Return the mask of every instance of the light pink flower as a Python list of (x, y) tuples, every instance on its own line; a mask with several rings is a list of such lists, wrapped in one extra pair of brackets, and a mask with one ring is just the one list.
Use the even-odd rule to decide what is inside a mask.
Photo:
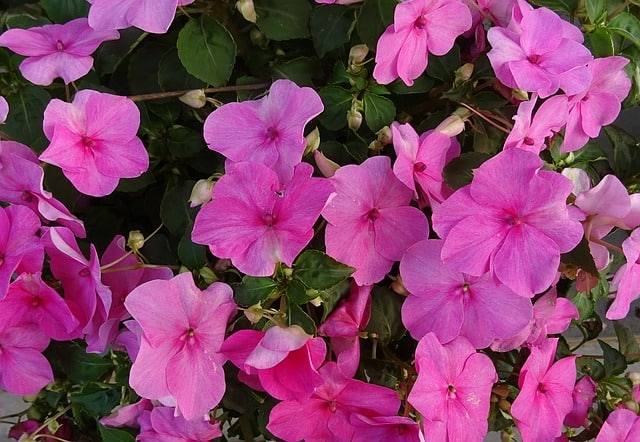
[(20, 65), (20, 71), (25, 78), (35, 84), (45, 86), (49, 85), (59, 76), (68, 84), (86, 75), (93, 66), (93, 59), (91, 55), (103, 41), (118, 39), (120, 34), (114, 30), (108, 30), (96, 31), (90, 27), (86, 18), (79, 18), (64, 24), (55, 24), (47, 25), (37, 28), (7, 30), (0, 37), (0, 46), (6, 47), (16, 53), (27, 57)]
[(387, 84), (399, 77), (409, 86), (413, 86), (413, 80), (422, 74), (428, 65), (428, 52), (437, 55), (444, 55), (452, 48), (456, 38), (471, 27), (472, 19), (470, 11), (462, 0), (407, 0), (396, 5), (394, 16), (394, 23), (388, 27), (378, 41), (376, 52), (376, 63), (373, 74), (374, 78), (381, 84)]
[(214, 186), (212, 200), (203, 207), (196, 217), (192, 237), (194, 242), (208, 245), (214, 255), (220, 258), (228, 258), (243, 273), (256, 276), (267, 276), (273, 274), (278, 261), (291, 266), (295, 258), (314, 236), (313, 226), (334, 188), (327, 179), (309, 177), (313, 172), (313, 167), (305, 163), (298, 164), (290, 182), (282, 184), (274, 171), (260, 163), (244, 162), (235, 164)]
[(40, 156), (40, 160), (60, 167), (64, 174), (79, 191), (88, 195), (101, 196), (110, 194), (116, 187), (120, 178), (132, 178), (140, 175), (147, 170), (149, 163), (148, 155), (141, 141), (136, 135), (140, 122), (140, 113), (134, 102), (127, 98), (89, 90), (81, 90), (76, 94), (72, 103), (67, 103), (54, 98), (45, 109), (43, 126), (45, 135), (50, 141), (50, 145)]
[(596, 438), (596, 442), (637, 442), (640, 431), (640, 417), (633, 411), (626, 409), (615, 409), (608, 417)]
[(541, 170), (543, 162), (536, 154), (520, 149), (509, 149), (488, 160), (475, 170), (472, 183), (460, 189), (434, 210), (433, 221), (434, 230), (445, 240), (442, 252), (443, 262), (454, 269), (477, 277), (491, 270), (497, 278), (519, 295), (530, 297), (547, 289), (556, 277), (561, 254), (572, 250), (584, 235), (581, 224), (569, 216), (565, 200), (573, 188), (569, 180), (556, 172)]
[(177, 7), (193, 3), (194, 0), (87, 0), (92, 5), (89, 11), (88, 19), (90, 27), (100, 30), (120, 29), (134, 26), (151, 33), (161, 34), (166, 33), (174, 18)]
[(564, 418), (573, 409), (573, 393), (576, 375), (575, 356), (566, 357), (554, 363), (558, 338), (548, 339), (540, 346), (531, 348), (531, 353), (522, 368), (519, 375), (518, 384), (521, 390), (511, 406), (511, 413), (522, 436), (524, 442), (534, 441), (551, 440), (561, 435)]
[(4, 97), (0, 95), (0, 124), (4, 123), (8, 115), (9, 111), (9, 107), (8, 103)]
[(612, 282), (612, 286), (617, 286), (617, 292), (613, 301), (606, 314), (607, 319), (616, 320), (624, 318), (628, 313), (632, 302), (640, 296), (640, 229), (636, 229), (631, 234), (622, 244), (622, 248), (627, 262), (617, 271)]
[(303, 129), (310, 120), (321, 113), (324, 108), (320, 97), (313, 89), (306, 87), (301, 88), (289, 80), (277, 80), (271, 86), (269, 94), (259, 100), (225, 104), (210, 114), (204, 123), (204, 137), (210, 149), (220, 153), (233, 162), (249, 161), (262, 163), (274, 170), (282, 182), (290, 181), (295, 166), (300, 162), (306, 146)]
[(560, 151), (565, 152), (574, 151), (584, 146), (590, 138), (598, 137), (601, 127), (613, 123), (620, 111), (622, 102), (627, 95), (631, 87), (631, 81), (622, 69), (630, 62), (626, 57), (612, 56), (603, 58), (597, 58), (588, 63), (587, 67), (592, 76), (592, 80), (587, 90), (569, 97), (569, 112), (564, 141)]
[(367, 285), (380, 281), (410, 246), (428, 236), (429, 228), (427, 220), (423, 213), (416, 208), (409, 206), (412, 194), (411, 190), (399, 181), (392, 172), (389, 158), (385, 156), (371, 157), (360, 165), (349, 165), (339, 168), (331, 180), (335, 186), (337, 194), (326, 206), (321, 215), (328, 221), (325, 236), (327, 254), (340, 261), (357, 269), (353, 276), (358, 285)]
[(138, 286), (126, 299), (125, 306), (142, 328), (143, 334), (140, 350), (131, 369), (130, 384), (140, 396), (176, 405), (177, 412), (189, 421), (203, 416), (219, 403), (225, 390), (224, 372), (222, 367), (226, 359), (219, 351), (223, 341), (228, 321), (237, 309), (232, 299), (232, 290), (227, 284), (215, 282), (202, 292), (196, 287), (191, 273), (183, 273), (168, 281), (154, 280)]
[(423, 417), (423, 425), (425, 440), (435, 442), (482, 441), (488, 429), (489, 402), (493, 383), (497, 381), (497, 375), (492, 362), (486, 355), (477, 353), (471, 344), (464, 338), (460, 337), (443, 346), (434, 333), (427, 333), (419, 342), (416, 351), (416, 367), (418, 377), (408, 397), (408, 401)]

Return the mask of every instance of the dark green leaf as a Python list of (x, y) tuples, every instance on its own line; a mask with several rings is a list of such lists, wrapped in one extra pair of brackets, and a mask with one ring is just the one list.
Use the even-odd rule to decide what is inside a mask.
[(455, 70), (461, 66), (460, 49), (458, 45), (454, 45), (454, 47), (446, 54), (442, 56), (437, 56), (429, 54), (427, 73), (430, 77), (438, 79), (444, 82), (453, 83), (455, 76)]
[(178, 55), (177, 48), (172, 48), (163, 55), (160, 61), (158, 75), (158, 82), (163, 91), (185, 90), (200, 89), (204, 87), (205, 83), (189, 74), (182, 64)]
[(401, 320), (401, 309), (403, 301), (402, 297), (389, 289), (384, 287), (374, 286), (371, 293), (372, 300), (371, 303), (371, 317), (366, 329), (368, 333), (377, 335), (380, 340), (384, 341), (397, 340), (406, 332)]
[(630, 46), (624, 50), (624, 54), (631, 62), (625, 67), (625, 71), (632, 82), (632, 86), (628, 96), (623, 103), (623, 108), (633, 107), (640, 105), (640, 66), (639, 62), (640, 58), (640, 49), (635, 46)]
[(65, 23), (74, 19), (87, 16), (89, 10), (90, 4), (83, 0), (42, 0), (41, 3), (42, 7), (50, 18), (56, 23)]
[(613, 155), (609, 159), (612, 168), (616, 174), (623, 182), (627, 179), (632, 177), (640, 173), (640, 145), (637, 139), (625, 131), (615, 126), (605, 126), (604, 130), (613, 145)]
[(490, 158), (490, 155), (478, 152), (467, 152), (451, 161), (444, 169), (443, 174), (445, 182), (450, 188), (456, 190), (466, 185), (471, 183), (473, 176), (473, 171)]
[(288, 314), (287, 318), (289, 326), (296, 325), (300, 326), (306, 333), (313, 336), (317, 333), (316, 325), (312, 318), (296, 303), (292, 302), (288, 302)]
[(206, 255), (207, 247), (199, 244), (195, 244), (191, 239), (192, 224), (189, 225), (185, 233), (179, 241), (177, 250), (178, 256), (183, 265), (190, 269), (193, 269), (201, 267), (206, 263)]
[(632, 389), (632, 383), (630, 379), (626, 377), (613, 376), (609, 376), (599, 382), (601, 389), (605, 390), (604, 396), (614, 397), (617, 398), (621, 398), (630, 394)]
[(349, 277), (356, 270), (335, 260), (323, 252), (315, 250), (305, 250), (296, 260), (294, 264), (294, 276), (303, 282), (307, 287), (318, 290), (325, 290), (330, 288)]
[(615, 333), (618, 339), (619, 350), (625, 356), (627, 363), (631, 364), (640, 361), (640, 347), (634, 335), (629, 328), (619, 321), (613, 321)]
[(24, 29), (46, 25), (51, 23), (47, 18), (39, 16), (35, 16), (30, 14), (17, 14), (13, 15), (9, 15), (6, 19), (5, 24), (8, 29), (12, 29), (19, 28)]
[(21, 89), (17, 93), (6, 95), (5, 97), (9, 105), (10, 110), (6, 121), (1, 130), (14, 140), (27, 145), (38, 152), (44, 149), (47, 143), (42, 130), (42, 123), (44, 110), (51, 98), (47, 92), (42, 88), (29, 85)]
[(366, 0), (362, 6), (360, 13), (357, 20), (357, 27), (358, 33), (362, 41), (371, 49), (375, 49), (379, 38), (388, 26), (392, 24), (393, 20), (393, 16), (397, 0)]
[(229, 79), (235, 63), (236, 51), (236, 44), (228, 30), (213, 18), (204, 15), (199, 19), (194, 19), (189, 21), (180, 32), (177, 43), (178, 55), (185, 69), (196, 78), (217, 87), (225, 85)]
[(365, 92), (363, 100), (364, 108), (364, 117), (367, 125), (371, 131), (376, 132), (384, 127), (391, 124), (395, 117), (396, 113), (396, 109), (394, 103), (390, 100), (386, 98), (369, 92)]
[(562, 12), (573, 13), (577, 7), (578, 0), (535, 0), (531, 2), (537, 5), (546, 7), (553, 10)]
[(178, 186), (167, 190), (162, 200), (160, 208), (160, 216), (164, 224), (175, 237), (182, 237), (190, 223), (192, 223), (199, 208), (190, 208), (188, 201), (195, 182), (193, 181), (187, 181)]
[(390, 91), (396, 94), (409, 94), (424, 93), (428, 91), (432, 88), (434, 83), (434, 79), (430, 77), (423, 75), (414, 80), (414, 84), (410, 87), (405, 84), (400, 78), (396, 80), (387, 86)]
[(147, 171), (140, 176), (135, 178), (124, 179), (120, 179), (119, 183), (116, 190), (122, 192), (136, 192), (143, 189), (148, 186), (156, 182), (156, 180), (152, 172)]
[(317, 296), (311, 296), (311, 297), (307, 295), (307, 290), (301, 282), (297, 280), (293, 280), (288, 283), (285, 293), (287, 298), (291, 303), (300, 304), (305, 304)]
[(579, 313), (579, 321), (585, 320), (591, 316), (595, 308), (595, 303), (593, 299), (583, 292), (578, 292), (571, 300), (577, 309)]
[(277, 290), (278, 286), (276, 282), (270, 278), (264, 277), (257, 277), (245, 276), (241, 283), (235, 284), (233, 285), (234, 293), (234, 299), (237, 304), (244, 307), (249, 307), (264, 301)]
[(494, 92), (490, 91), (481, 91), (473, 95), (473, 102), (478, 108), (488, 110), (492, 110), (502, 108), (507, 104), (507, 101), (499, 95)]
[(89, 383), (84, 386), (81, 391), (72, 393), (69, 396), (70, 402), (75, 405), (80, 405), (87, 413), (100, 417), (109, 414), (114, 407), (120, 403), (121, 395), (119, 387), (113, 388), (105, 388), (95, 383)]
[(308, 37), (309, 35), (309, 29), (308, 25), (311, 12), (311, 7), (307, 1), (295, 0), (254, 0), (254, 4), (257, 15), (257, 25), (264, 34), (270, 39), (280, 41)]
[(605, 377), (605, 371), (604, 367), (600, 362), (593, 358), (589, 357), (579, 357), (576, 361), (576, 366), (579, 373), (581, 374), (590, 376), (593, 380), (598, 381)]
[(129, 61), (127, 76), (129, 89), (135, 94), (157, 93), (160, 89), (157, 73), (159, 69), (159, 64), (162, 56), (169, 48), (166, 44), (154, 41), (145, 41), (138, 50), (133, 53)]
[(323, 57), (328, 52), (340, 47), (348, 42), (354, 19), (353, 13), (353, 9), (345, 6), (337, 5), (325, 5), (314, 9), (311, 14), (310, 23), (310, 29), (313, 40), (314, 46), (319, 57)]
[(176, 158), (190, 158), (196, 155), (206, 147), (203, 137), (202, 132), (181, 126), (174, 126), (170, 132), (171, 141), (169, 143), (169, 150)]
[(278, 64), (273, 67), (271, 72), (274, 79), (288, 79), (300, 86), (313, 86), (312, 79), (315, 74), (321, 70), (318, 59), (314, 57), (300, 57), (295, 59)]
[(121, 429), (105, 427), (105, 426), (99, 423), (98, 429), (103, 442), (135, 442), (135, 437), (126, 431)]
[(572, 250), (561, 255), (561, 262), (565, 264), (575, 265), (594, 276), (598, 278), (599, 274), (596, 265), (590, 251), (589, 244), (586, 238), (583, 237), (578, 245)]
[(120, 30), (120, 39), (109, 41), (103, 43), (94, 54), (94, 67), (100, 76), (113, 73), (119, 65), (131, 51), (133, 51), (140, 42), (148, 35), (139, 29), (133, 27)]
[(590, 22), (594, 24), (598, 24), (602, 22), (606, 18), (607, 10), (607, 4), (605, 0), (585, 0), (585, 4), (587, 12)]
[(604, 359), (605, 376), (608, 377), (622, 374), (627, 367), (626, 359), (620, 352), (612, 347), (602, 340), (598, 339), (598, 343), (603, 351)]
[(101, 379), (113, 366), (110, 359), (91, 353), (86, 353), (86, 349), (73, 341), (67, 342), (54, 342), (53, 341), (45, 353), (55, 370), (60, 370), (72, 381), (78, 383)]
[(351, 107), (352, 93), (340, 87), (334, 86), (322, 88), (318, 91), (324, 106), (324, 110), (319, 118), (321, 124), (330, 130), (339, 130), (343, 128), (347, 125), (347, 114)]
[(322, 320), (324, 322), (329, 314), (333, 311), (337, 304), (342, 298), (346, 297), (349, 292), (350, 288), (350, 284), (348, 280), (345, 280), (326, 290), (320, 291), (319, 295), (322, 300), (323, 311)]
[(640, 47), (640, 20), (630, 13), (626, 12), (622, 12), (617, 15), (607, 24), (607, 28), (612, 32), (622, 36), (630, 41), (635, 45)]

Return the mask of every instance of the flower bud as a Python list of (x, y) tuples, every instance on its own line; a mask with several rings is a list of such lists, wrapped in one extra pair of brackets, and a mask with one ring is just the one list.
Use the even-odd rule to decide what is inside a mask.
[(317, 150), (320, 144), (320, 135), (319, 130), (317, 127), (305, 137), (306, 143), (306, 148), (303, 156), (306, 156), (308, 154)]
[(263, 315), (263, 310), (260, 303), (257, 303), (244, 310), (243, 312), (245, 316), (252, 324), (256, 324), (262, 319)]
[(139, 250), (144, 246), (145, 242), (145, 237), (140, 231), (136, 230), (134, 231), (130, 231), (128, 237), (127, 244), (130, 249), (135, 252)]
[(634, 400), (629, 400), (622, 403), (623, 407), (632, 411), (637, 414), (640, 412), (640, 405)]
[(403, 283), (402, 279), (400, 275), (398, 275), (393, 281), (390, 286), (393, 291), (398, 294), (404, 296), (409, 296), (410, 293), (408, 292)]
[(198, 272), (200, 276), (204, 281), (205, 283), (210, 284), (217, 281), (218, 279), (216, 275), (212, 269), (206, 266), (199, 269)]
[(252, 43), (256, 46), (262, 49), (266, 49), (268, 45), (269, 41), (265, 34), (256, 27), (254, 27), (250, 32), (249, 36)]
[(573, 189), (572, 191), (573, 195), (578, 196), (579, 194), (588, 190), (591, 188), (591, 182), (587, 172), (582, 169), (578, 168), (571, 168), (569, 167), (562, 170), (561, 174), (572, 181), (573, 185)]
[(527, 92), (523, 90), (519, 89), (512, 89), (511, 94), (514, 99), (521, 101), (527, 101), (529, 100), (529, 96)]
[(341, 166), (329, 159), (319, 150), (315, 150), (313, 153), (315, 163), (322, 174), (324, 176), (327, 178), (331, 178), (340, 167)]
[(9, 109), (8, 103), (4, 97), (0, 95), (0, 124), (4, 123), (8, 115)]
[(236, 2), (236, 7), (245, 19), (246, 20), (252, 23), (256, 23), (257, 17), (254, 5), (253, 0), (240, 0)]
[(384, 145), (388, 145), (388, 144), (392, 143), (392, 132), (389, 126), (385, 126), (377, 132), (376, 133), (377, 137), (377, 141)]
[(354, 46), (350, 50), (349, 54), (349, 58), (348, 65), (358, 64), (362, 63), (369, 51), (369, 49), (366, 44), (359, 44)]
[(471, 78), (474, 70), (474, 65), (471, 63), (467, 63), (458, 68), (455, 72), (455, 83), (467, 81)]
[(197, 181), (193, 188), (189, 199), (191, 208), (204, 204), (211, 200), (212, 194), (213, 182), (209, 179), (202, 179)]
[(318, 307), (322, 304), (323, 300), (320, 296), (317, 297), (309, 301), (310, 303), (316, 307)]
[(192, 90), (179, 97), (178, 99), (185, 104), (193, 108), (198, 109), (204, 107), (207, 101), (205, 94), (203, 89), (195, 89), (197, 90)]
[(347, 114), (348, 126), (353, 132), (357, 131), (360, 127), (362, 123), (363, 119), (362, 113), (360, 111), (351, 109)]
[(627, 376), (631, 381), (634, 387), (635, 386), (640, 385), (640, 373), (638, 372), (630, 372), (626, 374), (628, 375)]

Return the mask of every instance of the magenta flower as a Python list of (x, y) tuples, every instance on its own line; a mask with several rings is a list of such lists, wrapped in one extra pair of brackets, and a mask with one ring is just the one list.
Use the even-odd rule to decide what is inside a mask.
[(427, 219), (421, 211), (409, 205), (412, 194), (411, 190), (399, 181), (392, 172), (389, 158), (385, 156), (371, 157), (360, 165), (349, 165), (339, 168), (331, 180), (335, 186), (337, 194), (327, 205), (321, 214), (328, 221), (325, 236), (327, 254), (339, 261), (357, 269), (353, 276), (358, 285), (367, 285), (380, 281), (392, 267), (394, 261), (398, 261), (409, 247), (428, 236), (429, 230)]
[(614, 320), (623, 319), (628, 313), (632, 302), (636, 299), (640, 297), (640, 229), (636, 229), (631, 234), (622, 244), (622, 248), (626, 259), (626, 263), (618, 269), (611, 284), (617, 287), (617, 293), (613, 301), (606, 314), (607, 319)]
[(223, 283), (214, 283), (202, 292), (196, 287), (191, 273), (183, 273), (168, 281), (154, 280), (138, 286), (126, 299), (125, 306), (142, 328), (143, 334), (140, 350), (131, 369), (130, 384), (140, 396), (175, 404), (177, 411), (189, 421), (203, 416), (219, 403), (225, 390), (224, 372), (222, 366), (226, 359), (219, 351), (223, 341), (228, 321), (237, 309), (233, 302), (231, 288)]
[(566, 200), (573, 187), (571, 181), (556, 172), (541, 170), (543, 162), (536, 154), (520, 149), (511, 149), (501, 152), (476, 169), (472, 183), (460, 189), (434, 210), (433, 221), (434, 230), (445, 240), (442, 252), (442, 261), (455, 270), (479, 277), (490, 270), (498, 279), (519, 295), (530, 297), (547, 289), (555, 279), (560, 259), (560, 254), (572, 250), (579, 242), (583, 235), (582, 225), (568, 215)]
[(462, 0), (409, 0), (400, 3), (396, 6), (394, 14), (394, 23), (388, 27), (378, 41), (376, 52), (376, 63), (373, 74), (374, 78), (381, 84), (387, 84), (399, 77), (409, 86), (413, 86), (413, 80), (422, 74), (428, 65), (428, 52), (437, 55), (444, 55), (452, 48), (456, 38), (464, 32), (471, 28), (472, 22), (471, 12)]
[(564, 419), (564, 425), (575, 428), (588, 425), (587, 421), (588, 411), (592, 407), (595, 396), (596, 396), (597, 384), (591, 377), (585, 375), (577, 382), (573, 391), (573, 407), (571, 412)]
[(54, 98), (45, 109), (43, 127), (45, 135), (50, 141), (50, 145), (40, 156), (40, 160), (60, 167), (64, 174), (79, 191), (88, 195), (101, 196), (110, 194), (116, 187), (120, 178), (132, 178), (140, 175), (147, 170), (149, 163), (148, 155), (141, 141), (136, 135), (140, 122), (139, 110), (133, 102), (127, 98), (89, 90), (82, 90), (76, 94), (72, 103), (67, 103)]
[(487, 37), (493, 49), (487, 54), (498, 79), (506, 86), (538, 93), (542, 99), (554, 94), (560, 88), (568, 94), (576, 94), (586, 90), (591, 80), (591, 74), (585, 65), (594, 58), (587, 48), (573, 38), (575, 33), (568, 31), (567, 26), (559, 16), (547, 8), (519, 8), (523, 18), (517, 23), (511, 22), (509, 28), (492, 27), (488, 32)]
[(393, 122), (391, 127), (394, 147), (397, 157), (393, 167), (393, 171), (397, 178), (414, 192), (414, 199), (418, 200), (422, 198), (430, 207), (435, 207), (453, 193), (444, 182), (443, 170), (447, 163), (460, 154), (460, 145), (456, 139), (437, 131), (426, 132), (419, 137), (411, 125)]
[(86, 75), (91, 69), (93, 65), (93, 59), (91, 55), (103, 41), (118, 39), (120, 34), (114, 30), (108, 30), (96, 31), (90, 27), (86, 18), (79, 18), (64, 24), (57, 24), (45, 25), (39, 28), (21, 29), (11, 29), (4, 32), (0, 37), (0, 46), (8, 48), (16, 53), (27, 57), (20, 65), (20, 71), (25, 78), (35, 84), (45, 86), (49, 85), (58, 77), (68, 84)]
[(573, 410), (573, 393), (576, 375), (575, 356), (567, 357), (553, 363), (557, 345), (558, 338), (548, 339), (538, 347), (532, 347), (530, 355), (521, 370), (518, 381), (520, 392), (512, 404), (511, 413), (522, 436), (524, 442), (533, 441), (552, 440), (561, 435), (563, 422), (566, 415)]
[(417, 243), (406, 251), (400, 265), (400, 271), (404, 285), (410, 294), (402, 305), (402, 320), (414, 339), (419, 340), (429, 332), (433, 332), (444, 345), (459, 336), (465, 336), (475, 348), (486, 348), (496, 339), (512, 337), (527, 326), (532, 316), (532, 308), (530, 300), (517, 295), (510, 289), (494, 279), (491, 273), (476, 277), (448, 269), (442, 262), (440, 257), (442, 246), (442, 240), (427, 240)]
[(420, 442), (424, 440), (420, 436), (420, 429), (418, 423), (408, 417), (398, 416), (368, 416), (354, 412), (350, 417), (350, 422), (355, 428), (351, 442), (367, 442), (374, 441), (397, 442)]
[(427, 440), (448, 442), (463, 441), (482, 441), (488, 429), (489, 402), (493, 383), (497, 381), (497, 375), (492, 362), (487, 356), (476, 352), (472, 345), (464, 338), (460, 337), (443, 346), (433, 333), (427, 333), (419, 342), (416, 351), (416, 367), (418, 377), (408, 397), (408, 401), (423, 417), (423, 428)]
[(320, 97), (313, 89), (306, 87), (301, 88), (289, 80), (277, 80), (271, 86), (269, 94), (259, 100), (225, 104), (210, 114), (204, 123), (204, 137), (210, 149), (220, 153), (233, 162), (249, 161), (262, 163), (274, 170), (282, 182), (290, 181), (294, 166), (300, 162), (306, 146), (303, 129), (310, 120), (321, 113), (324, 108)]
[(640, 431), (640, 417), (634, 411), (626, 409), (615, 409), (608, 417), (596, 438), (596, 442), (637, 442)]
[(214, 186), (212, 200), (203, 207), (196, 217), (192, 237), (194, 242), (208, 245), (214, 255), (220, 258), (228, 258), (243, 273), (256, 276), (267, 276), (273, 274), (278, 261), (291, 266), (295, 258), (313, 237), (313, 226), (333, 189), (331, 183), (323, 178), (311, 178), (313, 167), (303, 162), (295, 167), (293, 178), (283, 186), (274, 171), (260, 163), (244, 162), (234, 165)]
[(131, 26), (137, 27), (147, 32), (159, 34), (163, 34), (167, 32), (174, 18), (177, 7), (193, 3), (194, 0), (87, 0), (92, 5), (89, 11), (88, 20), (91, 27), (98, 30), (107, 30), (127, 28)]

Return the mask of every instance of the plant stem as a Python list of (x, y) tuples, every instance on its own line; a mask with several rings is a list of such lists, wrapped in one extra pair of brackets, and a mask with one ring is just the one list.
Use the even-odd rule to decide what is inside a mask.
[(43, 424), (38, 427), (34, 432), (33, 431), (29, 437), (29, 438), (34, 439), (36, 439), (36, 435), (42, 430), (49, 425), (50, 422), (55, 421), (60, 417), (62, 416), (71, 409), (71, 405), (67, 405), (67, 406), (53, 416), (49, 418), (46, 419)]
[(603, 246), (609, 249), (621, 253), (619, 254), (624, 254), (624, 252), (622, 248), (614, 245), (608, 242), (598, 238), (594, 237), (589, 237), (589, 241)]
[[(192, 90), (178, 90), (180, 91), (175, 91), (155, 93), (130, 96), (129, 97), (132, 101), (136, 102), (161, 99), (175, 97), (179, 97)], [(215, 88), (209, 88), (203, 89), (204, 93), (215, 93), (235, 91), (242, 91), (262, 89), (266, 89), (269, 85), (269, 83), (261, 83), (259, 84), (240, 85), (232, 86), (227, 86)]]
[(489, 124), (498, 129), (508, 134), (511, 132), (511, 129), (506, 128), (498, 124), (494, 121), (490, 119), (481, 112), (477, 110), (471, 106), (466, 104), (466, 103), (461, 102), (459, 104), (466, 108)]

